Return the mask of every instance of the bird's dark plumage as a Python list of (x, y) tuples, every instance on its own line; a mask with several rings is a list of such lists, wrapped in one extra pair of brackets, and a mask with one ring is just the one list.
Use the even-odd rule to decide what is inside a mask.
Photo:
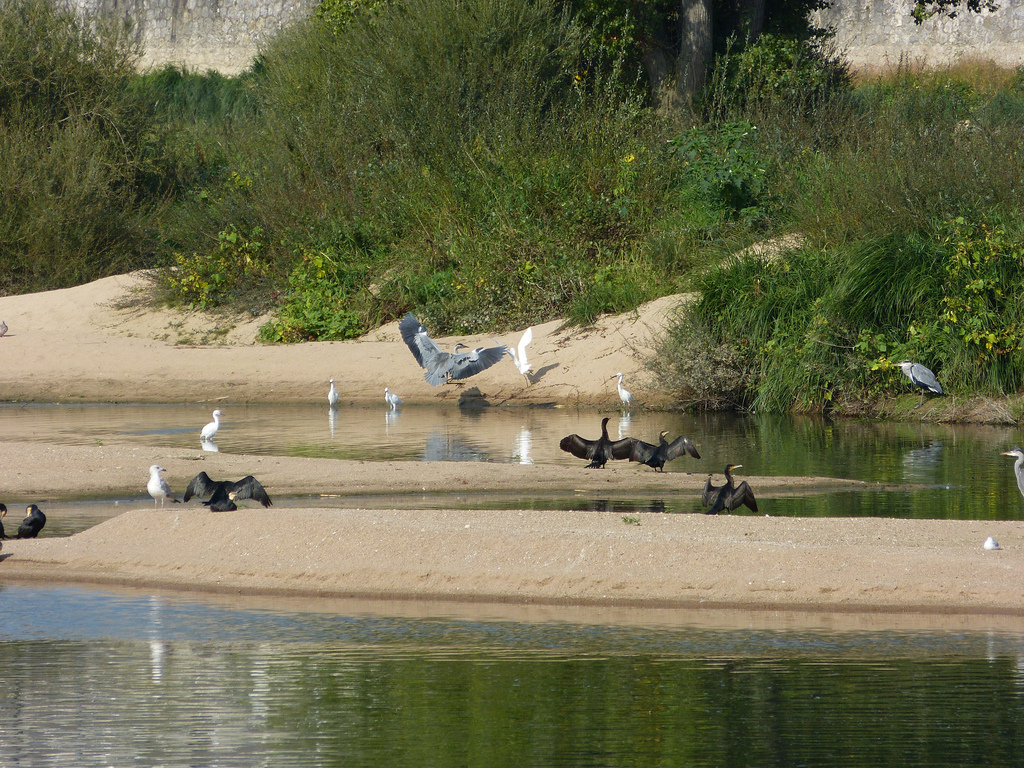
[(36, 538), (45, 525), (46, 521), (46, 517), (36, 504), (32, 504), (27, 507), (27, 514), (19, 526), (17, 536), (18, 539)]
[(402, 337), (420, 366), (426, 370), (424, 377), (429, 384), (436, 386), (450, 380), (464, 379), (481, 372), (502, 360), (506, 352), (506, 347), (501, 345), (493, 348), (478, 348), (471, 351), (459, 351), (466, 346), (458, 343), (452, 353), (445, 352), (438, 347), (412, 313), (407, 313), (399, 323), (399, 329)]
[(724, 485), (717, 487), (712, 484), (712, 475), (709, 476), (702, 494), (702, 505), (711, 507), (705, 514), (717, 514), (724, 509), (731, 511), (744, 504), (753, 511), (757, 513), (757, 504), (753, 493), (746, 481), (741, 481), (739, 485), (735, 485), (731, 474), (732, 470), (738, 468), (743, 465), (727, 464), (724, 470), (726, 481)]
[(662, 471), (665, 463), (686, 454), (696, 458), (701, 458), (694, 444), (686, 436), (680, 436), (670, 443), (666, 441), (667, 431), (661, 431), (659, 438), (659, 445), (654, 445), (635, 438), (627, 438), (613, 443), (613, 459), (624, 459), (645, 464), (652, 467), (657, 471)]
[(2, 522), (2, 518), (6, 516), (7, 512), (7, 506), (0, 502), (0, 540), (7, 539)]
[(562, 438), (559, 445), (562, 450), (570, 453), (579, 458), (589, 459), (591, 463), (585, 468), (603, 468), (608, 460), (619, 457), (614, 455), (616, 451), (620, 451), (624, 445), (633, 439), (628, 437), (614, 442), (610, 440), (607, 430), (607, 423), (611, 419), (607, 417), (602, 420), (601, 437), (596, 440), (590, 440), (574, 434)]
[(210, 507), (211, 511), (232, 511), (236, 510), (235, 500), (253, 499), (266, 507), (272, 506), (272, 501), (260, 483), (250, 475), (238, 481), (212, 481), (205, 472), (200, 472), (188, 485), (182, 499), (187, 502), (193, 496), (199, 497), (210, 496), (209, 500), (201, 503)]

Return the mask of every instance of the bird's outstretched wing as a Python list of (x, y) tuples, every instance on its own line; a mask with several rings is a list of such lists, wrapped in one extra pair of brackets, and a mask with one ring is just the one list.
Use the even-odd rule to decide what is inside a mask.
[(594, 450), (598, 441), (585, 439), (576, 434), (572, 434), (563, 438), (559, 444), (561, 450), (568, 452), (577, 457), (583, 459), (592, 459)]
[(636, 438), (628, 437), (613, 442), (610, 449), (612, 457), (616, 459), (628, 459), (631, 461), (645, 463), (652, 458), (657, 447), (651, 444)]
[(746, 481), (742, 481), (734, 489), (731, 495), (726, 501), (726, 507), (731, 511), (737, 509), (740, 505), (745, 505), (754, 512), (758, 512), (756, 501), (753, 493), (750, 487)]
[(263, 487), (254, 477), (250, 475), (234, 483), (235, 500), (251, 499), (257, 501), (265, 507), (272, 506), (272, 502), (269, 496)]
[(201, 472), (190, 481), (183, 496), (183, 499), (186, 503), (192, 496), (201, 497), (205, 497), (211, 495), (221, 483), (214, 482), (204, 471)]
[(712, 476), (709, 475), (702, 493), (702, 505), (706, 507), (712, 505), (720, 488), (713, 485), (712, 482)]
[(498, 362), (505, 356), (506, 350), (505, 345), (491, 348), (478, 348), (470, 352), (458, 352), (453, 355), (450, 375), (450, 379), (460, 379), (467, 378), (489, 368)]
[(518, 359), (514, 358), (521, 373), (526, 373), (531, 367), (527, 360), (526, 349), (527, 345), (531, 343), (533, 334), (531, 325), (524, 333), (519, 342), (517, 347), (518, 355)]
[(695, 446), (691, 440), (684, 436), (680, 436), (670, 443), (666, 449), (666, 461), (672, 460), (685, 454), (687, 454), (694, 458), (701, 458)]

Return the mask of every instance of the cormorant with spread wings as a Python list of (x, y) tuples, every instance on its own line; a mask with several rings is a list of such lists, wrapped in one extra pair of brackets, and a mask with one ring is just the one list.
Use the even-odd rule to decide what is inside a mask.
[(731, 474), (732, 469), (739, 469), (742, 465), (727, 464), (724, 469), (726, 484), (717, 487), (712, 484), (712, 475), (709, 476), (702, 494), (702, 505), (711, 507), (705, 514), (717, 514), (724, 509), (732, 511), (744, 504), (754, 512), (758, 511), (754, 494), (746, 481), (741, 481), (739, 485), (735, 485)]
[(233, 511), (237, 509), (236, 500), (252, 499), (267, 507), (272, 506), (272, 501), (260, 483), (251, 475), (237, 481), (214, 481), (204, 472), (200, 472), (188, 485), (182, 499), (187, 502), (192, 496), (201, 497), (210, 496), (209, 500), (201, 503), (210, 507), (211, 511)]
[(635, 438), (625, 438), (614, 443), (612, 454), (615, 459), (628, 459), (634, 462), (639, 462), (652, 467), (657, 471), (663, 471), (665, 463), (686, 454), (699, 459), (700, 455), (692, 441), (684, 436), (680, 436), (670, 443), (666, 441), (667, 430), (660, 433), (658, 446)]

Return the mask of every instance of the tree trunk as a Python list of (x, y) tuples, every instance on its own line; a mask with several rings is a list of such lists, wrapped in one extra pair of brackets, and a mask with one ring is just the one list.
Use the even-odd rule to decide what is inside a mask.
[(682, 0), (680, 12), (680, 50), (676, 65), (677, 93), (684, 103), (689, 102), (704, 85), (706, 72), (712, 56), (712, 19), (711, 0)]
[(747, 43), (752, 43), (758, 38), (763, 28), (765, 9), (765, 0), (740, 0), (739, 5), (741, 23), (744, 27), (745, 39)]

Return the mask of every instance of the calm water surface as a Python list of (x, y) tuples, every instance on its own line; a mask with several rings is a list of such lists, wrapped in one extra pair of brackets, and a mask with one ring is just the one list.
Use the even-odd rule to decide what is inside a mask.
[(74, 588), (0, 587), (2, 684), (0, 693), (0, 765), (109, 766), (680, 766), (1020, 766), (1024, 751), (1024, 633), (1008, 632), (770, 630), (711, 626), (612, 626), (555, 621), (535, 623), (444, 617), (410, 619), (376, 615), (252, 609), (159, 595), (137, 595)]
[[(451, 407), (407, 407), (392, 413), (381, 407), (272, 406), (224, 404), (224, 422), (216, 438), (216, 449), (231, 453), (331, 457), (364, 460), (463, 461), (556, 464), (582, 473), (584, 463), (557, 448), (562, 436), (573, 433), (596, 439), (604, 414), (613, 417), (608, 427), (612, 438), (629, 435), (656, 442), (660, 429), (690, 436), (699, 446), (702, 459), (681, 458), (667, 465), (668, 472), (719, 472), (727, 462), (743, 464), (740, 475), (805, 475), (850, 478), (879, 484), (880, 491), (821, 493), (764, 498), (762, 514), (810, 516), (876, 516), (965, 519), (1021, 519), (1024, 503), (1012, 477), (1012, 460), (999, 454), (1024, 438), (1015, 428), (970, 425), (936, 425), (723, 414), (637, 413), (630, 415), (550, 408), (494, 408), (467, 410)], [(198, 431), (210, 418), (210, 405), (25, 405), (0, 404), (0, 439), (47, 441), (79, 445), (124, 443), (173, 448), (200, 447)], [(699, 512), (699, 499), (693, 494), (670, 497), (660, 493), (622, 498), (575, 494), (505, 498), (487, 493), (454, 498), (454, 506), (522, 507), (635, 511)], [(452, 496), (360, 499), (360, 505), (453, 506)], [(351, 499), (316, 499), (316, 504), (351, 504)], [(137, 503), (148, 499), (142, 495), (118, 502)], [(311, 503), (307, 497), (279, 503)]]

